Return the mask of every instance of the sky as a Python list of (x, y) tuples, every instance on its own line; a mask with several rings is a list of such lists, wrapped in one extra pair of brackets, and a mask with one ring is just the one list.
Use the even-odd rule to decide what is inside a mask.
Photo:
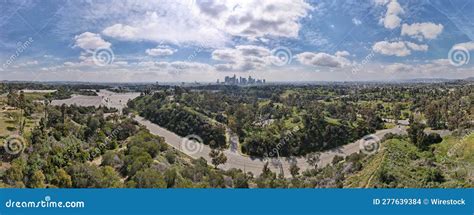
[(0, 80), (37, 81), (137, 82), (212, 82), (234, 74), (245, 77), (263, 78), (270, 82), (311, 81), (353, 81), (398, 80), (421, 78), (443, 78), (456, 79), (474, 76), (474, 59), (470, 59), (474, 49), (474, 0), (347, 0), (343, 1), (273, 0), (220, 1), (216, 0), (163, 0), (153, 1), (131, 0), (101, 1), (89, 0), (0, 0)]

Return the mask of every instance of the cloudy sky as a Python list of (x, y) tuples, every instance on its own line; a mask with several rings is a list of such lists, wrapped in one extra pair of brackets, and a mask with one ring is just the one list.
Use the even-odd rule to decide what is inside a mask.
[(418, 1), (392, 0), (341, 1), (275, 0), (218, 1), (214, 0), (172, 0), (144, 1), (136, 0), (98, 1), (0, 0), (0, 80), (64, 81), (137, 82), (214, 81), (233, 74), (265, 78), (269, 81), (343, 81), (366, 80), (392, 80), (418, 78), (464, 78), (474, 76), (474, 64), (470, 57), (474, 50), (474, 0), (422, 0)]

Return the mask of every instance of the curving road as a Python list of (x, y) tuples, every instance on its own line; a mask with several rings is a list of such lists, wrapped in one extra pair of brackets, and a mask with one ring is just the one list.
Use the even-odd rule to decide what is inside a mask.
[[(301, 171), (313, 168), (310, 164), (307, 163), (305, 157), (292, 158), (294, 159), (285, 158), (266, 160), (256, 158), (252, 158), (241, 154), (236, 150), (232, 148), (223, 151), (227, 157), (227, 161), (224, 165), (220, 165), (219, 168), (226, 170), (233, 168), (241, 169), (246, 172), (252, 172), (255, 176), (260, 174), (265, 163), (268, 161), (271, 170), (280, 174), (282, 170), (285, 177), (289, 177), (289, 167), (295, 161)], [(193, 158), (198, 158), (202, 157), (210, 163), (209, 153), (211, 150), (209, 146), (195, 142), (179, 136), (178, 135), (147, 120), (140, 116), (136, 116), (135, 120), (146, 127), (152, 134), (162, 136), (168, 144)], [(370, 140), (365, 140), (361, 139), (361, 140), (330, 150), (321, 153), (318, 166), (324, 166), (330, 163), (335, 155), (346, 156), (360, 151), (364, 144), (362, 143), (370, 143)], [(399, 134), (403, 134), (407, 131), (405, 126), (388, 129), (380, 130), (371, 135), (372, 139), (383, 138), (384, 135), (390, 133)], [(369, 153), (373, 151), (365, 150)]]
[[(283, 173), (286, 177), (290, 177), (289, 170), (291, 164), (296, 162), (301, 172), (314, 167), (307, 163), (305, 157), (291, 158), (282, 157), (279, 159), (273, 159), (265, 160), (258, 158), (252, 158), (246, 155), (240, 154), (238, 148), (238, 137), (232, 135), (228, 132), (230, 143), (230, 148), (224, 151), (228, 161), (218, 167), (225, 170), (233, 168), (241, 169), (246, 172), (252, 172), (255, 176), (260, 174), (266, 162), (269, 162), (269, 168), (276, 173)], [(193, 158), (198, 158), (202, 157), (211, 163), (211, 158), (209, 157), (210, 147), (182, 137), (139, 116), (135, 116), (135, 120), (148, 129), (152, 134), (161, 136), (171, 146)], [(335, 155), (346, 156), (361, 151), (367, 142), (369, 147), (374, 145), (378, 147), (378, 142), (374, 144), (374, 140), (381, 139), (388, 133), (401, 134), (406, 134), (406, 125), (402, 125), (389, 129), (380, 130), (360, 140), (326, 151), (320, 153), (320, 159), (318, 166), (324, 166), (330, 164)], [(56, 105), (67, 104), (73, 104), (85, 106), (97, 106), (101, 105), (110, 107), (114, 107), (120, 110), (126, 106), (127, 99), (133, 99), (140, 95), (137, 93), (120, 94), (108, 91), (101, 91), (98, 96), (75, 96), (70, 99), (53, 101), (52, 104)], [(427, 131), (430, 132), (438, 132), (442, 136), (449, 134), (449, 132), (443, 131)], [(370, 148), (362, 151), (366, 153), (371, 153), (377, 151)]]

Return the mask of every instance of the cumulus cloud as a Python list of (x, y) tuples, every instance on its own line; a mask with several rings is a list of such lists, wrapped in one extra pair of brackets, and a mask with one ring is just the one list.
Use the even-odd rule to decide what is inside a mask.
[(264, 1), (253, 0), (251, 1), (242, 1), (237, 4), (229, 1), (223, 3), (215, 1), (197, 1), (198, 6), (202, 14), (210, 18), (209, 20), (221, 29), (227, 33), (236, 36), (241, 36), (250, 38), (254, 38), (266, 36), (293, 37), (297, 37), (300, 28), (299, 19), (306, 16), (308, 10), (313, 8), (303, 0), (288, 1), (284, 0)]
[(474, 49), (474, 43), (473, 41), (469, 41), (471, 42), (460, 43), (453, 45), (453, 48), (458, 48), (460, 47), (465, 49), (469, 51), (473, 51)]
[(436, 24), (429, 22), (424, 22), (426, 23), (422, 23), (404, 24), (402, 26), (401, 35), (403, 36), (405, 35), (410, 36), (419, 40), (428, 39), (436, 39), (438, 35), (442, 33), (443, 29), (443, 25), (441, 24)]
[(379, 0), (374, 2), (378, 5), (386, 5), (387, 9), (387, 10), (384, 17), (380, 19), (380, 23), (382, 23), (386, 29), (394, 29), (400, 26), (401, 20), (400, 15), (404, 13), (404, 11), (400, 4), (399, 4), (397, 0), (385, 1)]
[(97, 34), (89, 32), (85, 32), (81, 34), (74, 37), (75, 41), (75, 43), (74, 47), (79, 47), (85, 50), (92, 50), (100, 48), (110, 48), (111, 44), (103, 39), (101, 37), (99, 34)]
[(168, 56), (173, 54), (177, 51), (176, 50), (171, 48), (167, 46), (158, 46), (158, 47), (151, 49), (146, 49), (146, 53), (151, 56)]
[(345, 57), (350, 55), (351, 54), (347, 51), (337, 51), (335, 54), (336, 56)]
[(296, 58), (301, 64), (314, 66), (333, 67), (343, 67), (349, 65), (350, 65), (350, 61), (347, 59), (342, 56), (344, 56), (350, 54), (346, 51), (342, 51), (344, 52), (338, 52), (334, 55), (332, 55), (325, 53), (320, 52), (322, 53), (304, 52), (299, 54), (295, 56)]
[(390, 73), (395, 73), (408, 72), (412, 71), (414, 66), (412, 65), (405, 64), (401, 63), (393, 63), (395, 64), (390, 64), (384, 67), (385, 72)]
[(142, 17), (131, 17), (127, 20), (128, 24), (124, 23), (118, 23), (105, 28), (102, 33), (107, 36), (122, 40), (133, 41), (150, 41), (159, 43), (186, 44), (198, 44), (201, 46), (211, 47), (223, 45), (227, 39), (227, 37), (224, 32), (220, 31), (209, 23), (202, 20), (202, 18), (194, 17), (189, 14), (175, 13), (165, 13), (166, 9), (161, 7), (159, 11), (144, 11)]
[(288, 37), (296, 38), (301, 27), (299, 21), (303, 17), (313, 8), (303, 0), (285, 1), (287, 0), (264, 1), (252, 0), (239, 2), (231, 1), (196, 1), (192, 4), (171, 3), (167, 1), (148, 2), (146, 8), (128, 2), (121, 2), (118, 8), (135, 9), (137, 13), (126, 17), (103, 29), (102, 33), (107, 36), (123, 40), (165, 42), (176, 44), (196, 43), (206, 47), (222, 47), (231, 42), (232, 36), (238, 36), (253, 40), (259, 38), (267, 36)]
[(423, 45), (421, 45), (409, 42), (402, 41), (392, 42), (385, 41), (382, 41), (375, 43), (372, 48), (372, 50), (378, 53), (385, 55), (391, 55), (401, 57), (410, 55), (412, 50), (415, 51), (427, 51), (429, 46), (421, 44)]
[(412, 50), (417, 51), (427, 51), (428, 49), (428, 45), (422, 44), (418, 44), (410, 42), (405, 42), (406, 46)]
[(276, 57), (272, 55), (271, 51), (265, 47), (250, 45), (241, 45), (234, 48), (219, 49), (212, 52), (212, 59), (224, 62), (223, 64), (219, 64), (215, 65), (216, 69), (220, 71), (246, 71), (257, 70), (265, 67), (271, 65), (272, 60), (276, 60)]

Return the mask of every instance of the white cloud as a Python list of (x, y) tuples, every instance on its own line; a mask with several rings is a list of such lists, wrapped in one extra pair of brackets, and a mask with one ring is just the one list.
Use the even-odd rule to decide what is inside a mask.
[(299, 54), (295, 56), (297, 60), (301, 63), (305, 65), (317, 66), (330, 67), (343, 67), (349, 65), (350, 65), (350, 61), (342, 56), (341, 54), (345, 55), (347, 51), (343, 51), (345, 52), (338, 52), (334, 55), (326, 54), (328, 53), (322, 53), (304, 52)]
[(171, 3), (167, 1), (147, 2), (146, 7), (127, 2), (121, 2), (117, 7), (128, 11), (133, 8), (136, 12), (108, 26), (102, 31), (104, 35), (122, 40), (164, 42), (176, 44), (197, 44), (206, 47), (222, 47), (232, 42), (232, 36), (240, 36), (252, 40), (266, 36), (289, 37), (296, 38), (301, 27), (299, 20), (307, 15), (308, 10), (313, 8), (303, 0), (288, 1), (284, 0), (265, 1), (251, 0), (239, 2), (233, 1), (197, 1), (193, 4), (185, 4), (178, 2)]
[(427, 51), (429, 46), (421, 44), (423, 45), (421, 45), (409, 42), (402, 41), (392, 42), (385, 41), (381, 41), (376, 43), (375, 43), (372, 48), (375, 52), (385, 55), (391, 55), (401, 57), (410, 55), (412, 50), (415, 51)]
[(429, 22), (425, 22), (427, 23), (414, 23), (410, 25), (408, 24), (403, 24), (402, 26), (401, 35), (403, 36), (405, 35), (410, 36), (419, 40), (428, 39), (436, 39), (438, 35), (442, 33), (443, 29), (443, 25), (441, 24), (436, 24)]
[(162, 8), (156, 9), (159, 11), (152, 11), (153, 7), (148, 11), (143, 11), (143, 15), (138, 17), (132, 16), (125, 21), (129, 23), (118, 23), (105, 28), (102, 32), (104, 35), (122, 40), (133, 41), (150, 41), (160, 43), (170, 43), (178, 45), (187, 44), (198, 44), (199, 46), (212, 47), (224, 45), (228, 39), (227, 35), (201, 18), (193, 16), (189, 10), (187, 15), (177, 11), (172, 13), (166, 13), (166, 3), (162, 6), (155, 6)]
[(361, 25), (362, 23), (362, 21), (356, 18), (353, 18), (352, 21), (354, 25)]
[(384, 26), (386, 28), (390, 29), (394, 29), (400, 26), (401, 20), (400, 15), (404, 13), (404, 11), (400, 4), (396, 0), (392, 0), (390, 1), (376, 1), (374, 2), (378, 5), (386, 5), (387, 9), (386, 14), (385, 12), (385, 17), (381, 18), (380, 21)]
[(209, 18), (208, 20), (222, 30), (229, 34), (236, 36), (242, 36), (250, 39), (267, 36), (290, 37), (297, 37), (300, 28), (299, 19), (306, 16), (308, 11), (313, 8), (303, 0), (295, 0), (291, 1), (281, 0), (266, 1), (253, 0), (249, 1), (244, 1), (236, 2), (226, 1), (225, 3), (214, 1), (196, 1), (201, 14)]
[(251, 45), (242, 45), (240, 46), (236, 46), (235, 48), (219, 49), (212, 52), (212, 59), (224, 62), (223, 64), (219, 64), (215, 65), (216, 69), (220, 71), (248, 71), (257, 70), (265, 67), (271, 65), (272, 61), (277, 59), (273, 56), (270, 50), (264, 47)]
[(470, 51), (474, 50), (474, 41), (469, 41), (471, 42), (460, 43), (453, 45), (453, 48), (461, 47), (468, 50), (469, 51)]
[(344, 57), (348, 56), (351, 54), (347, 51), (337, 51), (335, 54), (335, 56)]
[(163, 46), (158, 46), (158, 47), (151, 49), (146, 49), (146, 53), (151, 56), (168, 56), (173, 54), (177, 51), (174, 49), (169, 48), (171, 47)]
[(384, 67), (384, 71), (388, 73), (395, 73), (408, 72), (412, 71), (414, 66), (412, 65), (405, 64), (401, 63), (393, 63), (395, 64), (391, 64)]
[(92, 50), (100, 48), (110, 48), (111, 44), (103, 39), (101, 37), (99, 34), (97, 34), (89, 32), (85, 32), (81, 34), (74, 37), (75, 41), (75, 43), (74, 47), (79, 47), (85, 50)]
[(407, 46), (411, 49), (415, 51), (427, 51), (428, 49), (428, 45), (422, 44), (418, 44), (410, 42), (405, 42)]
[(409, 49), (407, 47), (404, 42), (393, 42), (382, 41), (375, 43), (372, 48), (375, 52), (386, 55), (405, 56), (410, 55), (411, 53)]

